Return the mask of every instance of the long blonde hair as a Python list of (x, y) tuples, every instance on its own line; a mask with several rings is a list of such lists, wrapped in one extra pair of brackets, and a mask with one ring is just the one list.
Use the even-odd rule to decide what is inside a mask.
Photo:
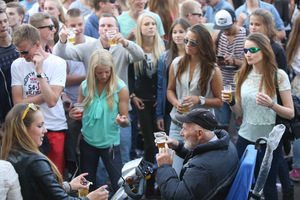
[(27, 103), (19, 103), (14, 106), (7, 115), (5, 119), (5, 123), (6, 125), (2, 142), (1, 155), (1, 159), (6, 160), (8, 157), (10, 152), (17, 151), (22, 151), (27, 153), (38, 154), (45, 157), (48, 161), (50, 163), (51, 167), (59, 182), (62, 186), (63, 179), (62, 176), (57, 168), (50, 159), (49, 159), (43, 154), (39, 150), (37, 145), (34, 141), (30, 136), (27, 130), (30, 127), (34, 120), (34, 116), (37, 112), (41, 112), (39, 105), (35, 105), (37, 108), (36, 112), (30, 108), (24, 119), (22, 119), (22, 116), (29, 104)]
[[(268, 38), (264, 35), (260, 33), (252, 33), (247, 37), (245, 41), (251, 41), (257, 44), (257, 46), (263, 54), (263, 59), (262, 57), (263, 65), (263, 70), (261, 82), (259, 87), (259, 91), (261, 92), (263, 87), (266, 94), (273, 98), (275, 95), (276, 90), (275, 89), (275, 75), (278, 67), (277, 64), (273, 51)], [(248, 64), (248, 62), (246, 62), (246, 58), (244, 54), (244, 61), (239, 71), (235, 74), (234, 79), (236, 83), (236, 98), (240, 103), (241, 99), (241, 89), (242, 85), (247, 78), (249, 74), (253, 68), (253, 66)]]
[(85, 110), (87, 107), (88, 109), (88, 105), (93, 102), (97, 86), (97, 81), (95, 73), (96, 68), (99, 67), (110, 67), (111, 69), (111, 74), (106, 84), (106, 87), (107, 103), (110, 109), (112, 109), (113, 105), (115, 102), (113, 98), (114, 91), (117, 89), (118, 81), (118, 77), (116, 76), (115, 69), (115, 64), (112, 56), (110, 52), (104, 49), (99, 49), (101, 50), (95, 50), (92, 55), (89, 62), (89, 65), (87, 77), (87, 94), (84, 100), (83, 101)]
[(291, 67), (291, 65), (295, 58), (300, 47), (300, 13), (298, 13), (295, 18), (294, 24), (293, 25), (292, 30), (290, 34), (288, 43), (287, 44), (286, 50), (287, 56), (288, 66)]
[[(143, 13), (145, 14), (140, 15), (137, 21), (137, 25), (136, 42), (139, 46), (143, 48), (143, 42), (142, 31), (141, 31), (143, 19), (146, 17), (150, 17), (151, 18), (155, 21), (156, 25), (156, 32), (154, 37), (154, 41), (152, 51), (152, 55), (153, 65), (156, 69), (158, 61), (160, 57), (163, 53), (165, 49), (163, 42), (160, 37), (158, 31), (157, 23), (154, 17), (151, 15), (147, 13)], [(140, 75), (138, 74), (143, 74), (143, 61), (139, 61), (134, 63), (135, 73), (138, 77)]]

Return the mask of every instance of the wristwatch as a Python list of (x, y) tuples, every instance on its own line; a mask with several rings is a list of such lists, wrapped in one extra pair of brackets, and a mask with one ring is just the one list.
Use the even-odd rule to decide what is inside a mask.
[(131, 100), (132, 98), (133, 100), (133, 98), (137, 96), (135, 95), (137, 94), (133, 93), (129, 96)]
[(41, 74), (37, 74), (37, 78), (45, 78), (47, 76), (42, 72)]
[(200, 96), (200, 100), (199, 103), (200, 105), (204, 105), (206, 101), (206, 98), (202, 96)]

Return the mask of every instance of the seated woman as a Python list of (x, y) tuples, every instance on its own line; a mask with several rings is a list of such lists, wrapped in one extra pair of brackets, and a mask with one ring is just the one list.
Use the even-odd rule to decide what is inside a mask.
[[(21, 187), (21, 192), (24, 200), (30, 200), (34, 199), (45, 200), (63, 200), (80, 199), (69, 196), (66, 192), (82, 188), (87, 190), (87, 187), (82, 185), (82, 181), (86, 181), (84, 177), (88, 173), (82, 174), (74, 179), (69, 183), (61, 181), (63, 180), (56, 166), (45, 156), (38, 149), (42, 143), (44, 135), (48, 130), (44, 127), (44, 118), (39, 106), (34, 104), (21, 103), (14, 106), (5, 119), (6, 127), (4, 137), (2, 142), (1, 159), (8, 160), (14, 167), (19, 176), (19, 179)], [(108, 192), (104, 189), (108, 186), (102, 186), (102, 187), (82, 198), (87, 200), (98, 199), (104, 200), (108, 198)]]

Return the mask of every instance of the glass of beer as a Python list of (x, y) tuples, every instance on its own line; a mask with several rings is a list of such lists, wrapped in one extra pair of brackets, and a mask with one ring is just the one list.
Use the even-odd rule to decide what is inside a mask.
[(69, 34), (68, 39), (69, 43), (75, 43), (75, 36), (76, 38), (75, 28), (68, 28), (67, 30)]
[(222, 88), (224, 89), (224, 94), (228, 95), (229, 97), (230, 103), (232, 100), (232, 95), (233, 93), (231, 85), (226, 85)]
[(86, 197), (88, 195), (89, 191), (89, 185), (93, 184), (91, 183), (93, 182), (86, 181), (85, 180), (82, 184), (88, 187), (87, 189), (78, 189), (78, 197)]
[(189, 112), (189, 109), (187, 105), (184, 105), (184, 100), (182, 100), (180, 101), (183, 107), (183, 113), (185, 114)]
[(156, 139), (157, 147), (160, 148), (165, 148), (166, 137), (166, 133), (164, 132), (155, 132), (154, 135)]
[(118, 33), (117, 32), (116, 30), (109, 30), (111, 31), (107, 31), (106, 34), (110, 44), (110, 46), (114, 46), (118, 43), (117, 42), (113, 40), (114, 36)]
[(76, 111), (77, 116), (79, 114), (81, 115), (75, 119), (82, 119), (83, 115), (83, 108), (84, 104), (82, 103), (75, 103), (74, 106), (75, 107), (77, 108), (77, 113)]

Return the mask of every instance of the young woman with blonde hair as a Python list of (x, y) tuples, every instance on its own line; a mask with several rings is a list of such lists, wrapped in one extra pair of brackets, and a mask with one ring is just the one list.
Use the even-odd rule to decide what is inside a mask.
[[(268, 38), (264, 35), (260, 33), (251, 33), (246, 39), (244, 45), (244, 53), (245, 61), (235, 76), (234, 79), (236, 83), (236, 97), (230, 103), (229, 96), (222, 91), (222, 98), (223, 102), (228, 102), (233, 112), (238, 115), (243, 114), (242, 124), (238, 133), (238, 137), (236, 145), (239, 157), (240, 159), (248, 144), (254, 144), (259, 137), (268, 137), (274, 126), (276, 121), (276, 114), (283, 118), (292, 119), (294, 115), (293, 104), (291, 96), (290, 83), (287, 75), (283, 70), (278, 69), (274, 54)], [(278, 197), (276, 185), (276, 181), (278, 170), (278, 165), (281, 160), (283, 155), (282, 150), (282, 141), (273, 153), (273, 158), (271, 167), (264, 189), (264, 195), (266, 199), (277, 199)], [(266, 144), (261, 144), (261, 150), (258, 154), (255, 175), (257, 176), (266, 148)], [(283, 105), (277, 104), (276, 86), (278, 89)], [(275, 83), (275, 76), (277, 76), (277, 83)]]
[[(163, 53), (165, 49), (164, 44), (162, 40), (159, 35), (158, 30), (157, 23), (154, 17), (151, 14), (145, 13), (138, 18), (137, 22), (137, 26), (136, 43), (141, 46), (144, 51), (145, 55), (145, 59), (139, 62), (134, 63), (134, 75), (130, 72), (131, 81), (136, 77), (136, 83), (134, 88), (130, 88), (131, 98), (135, 105), (137, 109), (138, 114), (138, 118), (141, 126), (141, 130), (143, 134), (144, 140), (144, 160), (154, 163), (155, 161), (155, 150), (154, 137), (153, 132), (156, 132), (157, 128), (156, 127), (155, 113), (157, 102), (157, 69), (158, 61), (160, 57)], [(146, 196), (152, 196), (153, 191), (149, 192), (150, 190), (154, 190), (154, 177), (148, 181), (146, 191)]]
[[(44, 118), (39, 106), (32, 103), (20, 103), (13, 107), (6, 117), (6, 125), (5, 134), (2, 142), (1, 159), (11, 162), (19, 176), (21, 188), (21, 192), (24, 200), (39, 199), (59, 200), (60, 199), (80, 199), (66, 195), (71, 190), (76, 190), (80, 188), (85, 188), (87, 187), (82, 185), (82, 181), (86, 181), (84, 177), (88, 173), (82, 174), (74, 179), (69, 183), (63, 182), (63, 179), (56, 166), (43, 154), (39, 150), (43, 140), (44, 134), (48, 131), (44, 126)], [(87, 195), (88, 199), (100, 199), (105, 200), (108, 196), (108, 192), (102, 191), (108, 186), (104, 186), (93, 192)]]
[[(115, 172), (109, 160), (108, 153), (109, 148), (112, 143), (114, 144), (115, 157), (113, 161), (121, 174), (122, 164), (121, 155), (119, 146), (120, 144), (120, 127), (126, 127), (129, 123), (128, 115), (129, 97), (128, 91), (124, 82), (116, 76), (114, 60), (110, 52), (104, 49), (93, 51), (90, 59), (87, 77), (88, 78), (81, 83), (79, 90), (79, 94), (77, 102), (84, 104), (82, 122), (82, 138), (80, 142), (80, 158), (81, 170), (89, 173), (87, 177), (88, 181), (96, 182), (96, 174), (99, 158), (101, 157), (109, 176), (114, 193), (119, 188), (118, 181), (120, 177), (118, 173)], [(70, 117), (80, 120), (81, 113), (79, 114), (78, 108), (74, 107), (70, 112)], [(94, 190), (96, 186), (91, 186), (90, 189)]]
[(44, 12), (45, 12), (55, 17), (59, 22), (59, 28), (58, 33), (61, 30), (62, 26), (65, 22), (65, 13), (64, 13), (62, 4), (60, 0), (46, 0), (44, 4)]

